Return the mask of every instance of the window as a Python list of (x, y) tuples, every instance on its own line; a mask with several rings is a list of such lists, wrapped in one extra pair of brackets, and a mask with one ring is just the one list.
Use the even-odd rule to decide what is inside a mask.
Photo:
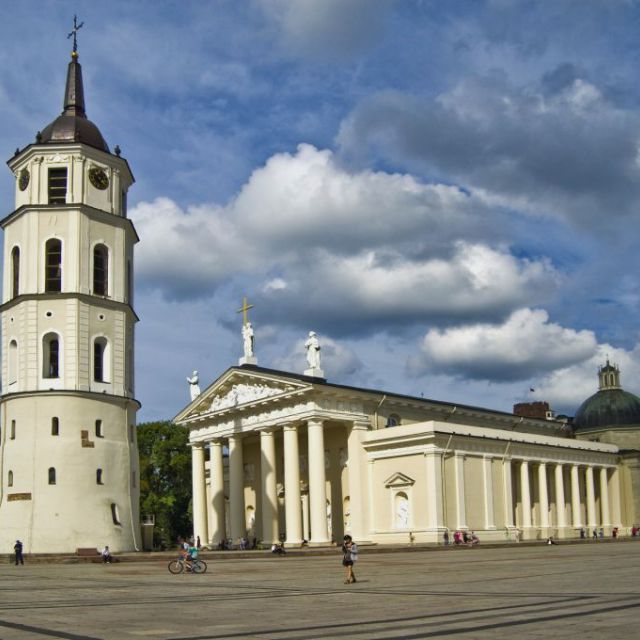
[(127, 213), (127, 192), (123, 190), (122, 192), (121, 207), (121, 212), (123, 217), (126, 217)]
[(98, 468), (96, 471), (96, 484), (101, 485), (103, 484), (103, 473), (102, 469)]
[(53, 238), (47, 241), (45, 247), (45, 292), (61, 292), (61, 283), (62, 273), (61, 269), (62, 259), (62, 244), (59, 239)]
[(93, 256), (93, 292), (95, 295), (108, 296), (108, 269), (109, 253), (107, 247), (102, 244), (98, 244), (94, 247)]
[(20, 265), (20, 251), (19, 247), (15, 246), (12, 250), (11, 256), (12, 272), (12, 297), (17, 297), (19, 294)]
[(57, 334), (53, 333), (49, 333), (44, 336), (43, 341), (43, 378), (58, 378), (60, 369), (59, 364), (59, 339)]
[(133, 305), (133, 280), (132, 265), (131, 260), (127, 260), (127, 285), (126, 300), (129, 305)]
[(55, 468), (52, 467), (48, 469), (48, 484), (51, 485), (55, 485), (56, 483), (56, 472)]
[(17, 340), (12, 340), (9, 342), (8, 365), (8, 383), (11, 384), (15, 383), (17, 380), (17, 372), (18, 350)]
[(129, 434), (129, 438), (130, 442), (134, 442), (134, 436), (135, 438), (134, 430), (134, 426), (133, 424), (129, 424), (128, 428)]
[(57, 417), (52, 417), (51, 424), (51, 435), (54, 436), (58, 436), (59, 434), (59, 418)]
[(117, 506), (115, 503), (111, 503), (111, 510), (112, 518), (114, 525), (120, 525), (121, 523), (119, 518), (119, 514)]
[(388, 427), (392, 427), (399, 426), (401, 423), (401, 417), (397, 414), (392, 414), (388, 416), (387, 421), (385, 426)]
[(11, 421), (10, 438), (12, 440), (16, 438), (16, 421), (14, 420)]
[(13, 475), (13, 471), (9, 470), (8, 473), (8, 486), (11, 487), (13, 486), (13, 479), (14, 481)]
[(137, 487), (137, 480), (136, 473), (134, 470), (132, 473), (132, 487), (135, 488)]
[(48, 186), (48, 200), (49, 204), (66, 204), (67, 178), (67, 167), (64, 168), (50, 168), (48, 174), (49, 179)]
[(98, 382), (108, 382), (109, 377), (108, 343), (105, 337), (95, 338), (94, 345), (94, 380)]
[(96, 437), (104, 437), (103, 426), (102, 420), (98, 418), (95, 422), (95, 433)]

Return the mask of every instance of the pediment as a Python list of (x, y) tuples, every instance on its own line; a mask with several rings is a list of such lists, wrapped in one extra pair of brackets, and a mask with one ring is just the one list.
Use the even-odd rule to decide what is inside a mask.
[(309, 384), (293, 379), (262, 375), (257, 372), (245, 372), (238, 370), (232, 370), (219, 378), (174, 419), (177, 422), (207, 415), (212, 415), (227, 412), (238, 407), (248, 407), (272, 400), (276, 398), (283, 398), (290, 394), (309, 388)]
[(385, 487), (390, 488), (395, 488), (411, 486), (415, 483), (415, 480), (408, 476), (400, 472), (396, 472), (385, 480)]

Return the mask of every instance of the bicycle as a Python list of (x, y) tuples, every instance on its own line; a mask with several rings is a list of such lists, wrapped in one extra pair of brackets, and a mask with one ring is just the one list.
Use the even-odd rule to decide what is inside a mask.
[(181, 557), (169, 562), (168, 567), (169, 572), (173, 574), (181, 574), (185, 569), (189, 572), (200, 574), (205, 573), (207, 569), (207, 563), (197, 558), (194, 558), (189, 561), (182, 557)]

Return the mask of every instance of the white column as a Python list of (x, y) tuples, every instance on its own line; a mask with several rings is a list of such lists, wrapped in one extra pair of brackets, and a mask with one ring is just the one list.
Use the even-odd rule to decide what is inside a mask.
[(564, 487), (564, 481), (563, 466), (560, 464), (556, 464), (555, 469), (555, 484), (556, 506), (556, 511), (557, 525), (558, 529), (566, 528), (565, 500)]
[(620, 485), (619, 468), (615, 467), (612, 471), (611, 480), (612, 515), (612, 524), (615, 526), (621, 526), (621, 504)]
[(262, 491), (261, 500), (262, 522), (262, 542), (269, 544), (279, 541), (278, 522), (278, 509), (276, 479), (276, 465), (275, 438), (273, 430), (261, 430), (260, 435), (261, 465), (261, 479)]
[(483, 473), (484, 497), (485, 529), (495, 529), (495, 523), (493, 497), (492, 464), (492, 458), (487, 456), (483, 457)]
[(304, 493), (301, 497), (302, 514), (303, 532), (303, 536), (304, 540), (309, 541), (310, 539), (310, 528), (309, 505), (309, 497), (308, 493)]
[(587, 509), (587, 525), (592, 528), (595, 528), (597, 524), (596, 514), (595, 497), (594, 477), (593, 472), (593, 467), (590, 465), (586, 467), (585, 481), (586, 483)]
[(241, 436), (229, 436), (229, 493), (230, 525), (230, 535), (235, 544), (239, 538), (246, 536), (245, 508), (244, 499), (244, 479), (243, 446)]
[(528, 461), (524, 460), (521, 463), (521, 493), (522, 519), (523, 529), (530, 529), (532, 525), (531, 516), (531, 500), (529, 476), (529, 468)]
[(286, 542), (290, 545), (300, 545), (302, 541), (302, 522), (300, 482), (298, 426), (289, 424), (283, 426), (284, 458), (284, 477)]
[(348, 456), (348, 468), (350, 511), (350, 533), (355, 540), (362, 540), (367, 537), (364, 519), (365, 509), (365, 495), (363, 489), (364, 458), (363, 439), (369, 425), (363, 422), (354, 422), (350, 429), (347, 440)]
[(572, 517), (572, 523), (573, 527), (582, 527), (581, 517), (580, 500), (579, 477), (579, 470), (578, 465), (571, 465), (571, 495)]
[(443, 502), (442, 465), (443, 454), (438, 451), (429, 451), (425, 453), (427, 487), (430, 488), (427, 498), (427, 528), (437, 531), (444, 527)]
[[(547, 470), (546, 463), (542, 462), (538, 464), (538, 480), (539, 498), (540, 520), (540, 525), (543, 530), (548, 530), (549, 526), (549, 504), (547, 478)], [(547, 531), (543, 531), (543, 535), (547, 535)]]
[(454, 458), (455, 488), (456, 494), (456, 529), (467, 529), (466, 518), (465, 491), (464, 474), (464, 455), (455, 453)]
[(225, 507), (224, 490), (223, 467), (222, 442), (218, 440), (210, 442), (210, 475), (211, 527), (209, 540), (214, 546), (226, 538), (225, 525)]
[(510, 459), (505, 459), (503, 462), (503, 489), (504, 503), (505, 525), (506, 528), (514, 528), (513, 492), (512, 485), (512, 463)]
[(608, 470), (605, 466), (600, 469), (600, 486), (601, 508), (602, 517), (601, 524), (605, 526), (611, 526), (609, 499), (608, 474)]
[(191, 445), (192, 451), (192, 475), (193, 519), (193, 530), (194, 540), (199, 536), (201, 540), (205, 545), (208, 541), (207, 513), (206, 500), (205, 460), (204, 447), (202, 443), (195, 443)]
[(329, 543), (326, 513), (326, 485), (324, 451), (324, 439), (323, 422), (319, 420), (308, 420), (308, 459), (309, 481), (309, 495), (311, 530), (311, 544), (325, 544)]

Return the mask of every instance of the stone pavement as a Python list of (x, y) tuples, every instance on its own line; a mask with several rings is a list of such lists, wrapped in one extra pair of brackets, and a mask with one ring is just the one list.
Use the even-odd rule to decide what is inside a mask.
[(150, 639), (175, 640), (308, 640), (318, 638), (410, 640), (425, 638), (581, 638), (637, 638), (640, 609), (640, 542), (595, 544), (450, 549), (437, 553), (424, 552), (367, 554), (363, 549), (356, 569), (359, 582), (345, 586), (338, 551), (335, 555), (210, 561), (206, 575), (170, 575), (165, 560), (107, 565), (65, 564), (0, 565), (0, 639), (9, 640), (60, 638), (72, 640)]

